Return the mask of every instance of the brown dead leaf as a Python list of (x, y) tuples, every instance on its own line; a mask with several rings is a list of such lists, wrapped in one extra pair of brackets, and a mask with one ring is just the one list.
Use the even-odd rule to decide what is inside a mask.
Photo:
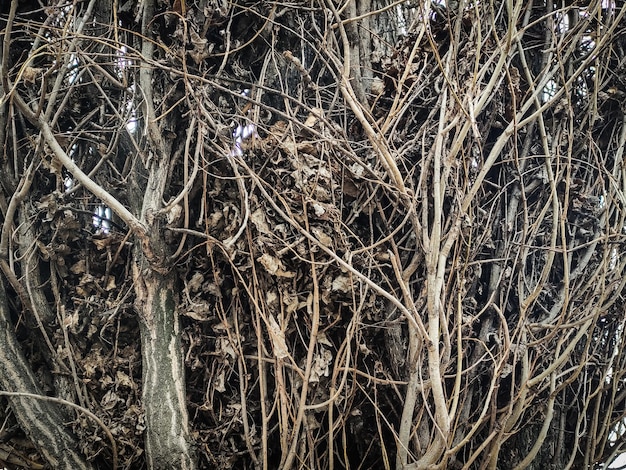
[(325, 332), (324, 333), (323, 331), (318, 333), (317, 339), (317, 343), (323, 345), (333, 348), (333, 343), (329, 340)]
[(188, 288), (191, 293), (197, 293), (201, 288), (204, 278), (203, 274), (198, 271), (196, 271), (188, 282), (187, 285)]
[(42, 68), (37, 68), (29, 66), (25, 66), (22, 72), (22, 76), (24, 80), (25, 83), (30, 84), (34, 84), (36, 80), (37, 77), (41, 74), (42, 74), (43, 70)]
[(222, 337), (217, 338), (216, 343), (216, 353), (220, 353), (224, 355), (228, 355), (234, 359), (237, 355), (235, 350), (232, 345), (228, 337)]
[(70, 267), (70, 271), (75, 274), (82, 274), (86, 272), (86, 263), (84, 259), (80, 260)]
[(295, 272), (286, 271), (284, 266), (282, 262), (277, 258), (266, 253), (261, 256), (257, 259), (269, 273), (278, 277), (282, 277), (291, 278), (295, 277)]
[(280, 147), (289, 155), (295, 156), (297, 154), (298, 148), (297, 144), (295, 142), (291, 136), (287, 136), (280, 143)]
[(289, 352), (286, 343), (284, 333), (281, 329), (273, 315), (270, 314), (268, 321), (268, 330), (270, 335), (270, 339), (272, 343), (274, 354), (278, 359), (283, 359), (289, 356)]
[(283, 303), (286, 307), (286, 311), (289, 315), (294, 312), (300, 308), (300, 303), (296, 294), (288, 292), (283, 292)]
[(360, 193), (361, 192), (359, 188), (352, 179), (348, 178), (344, 178), (342, 189), (344, 194), (354, 198), (358, 197)]
[(51, 255), (50, 251), (48, 250), (48, 246), (47, 246), (39, 240), (37, 238), (36, 243), (41, 253), (42, 257), (43, 260), (47, 261), (50, 259)]
[(316, 156), (318, 155), (318, 153), (317, 149), (312, 143), (308, 142), (302, 142), (297, 145), (297, 149), (300, 153), (304, 153)]
[(312, 108), (304, 123), (305, 128), (306, 127), (311, 128), (320, 120), (320, 116), (324, 115), (323, 114), (323, 110), (320, 108)]
[(327, 247), (331, 247), (333, 243), (333, 239), (322, 230), (324, 229), (317, 227), (312, 227), (311, 231), (313, 234), (321, 244)]
[(63, 319), (63, 324), (64, 328), (68, 328), (72, 329), (75, 328), (78, 323), (79, 319), (78, 310), (74, 310), (73, 314), (68, 315), (66, 314)]
[(337, 291), (341, 292), (346, 293), (350, 292), (352, 288), (352, 283), (351, 279), (347, 276), (341, 275), (343, 276), (339, 276), (332, 281), (332, 291)]
[(136, 386), (136, 385), (132, 378), (128, 375), (122, 371), (118, 370), (117, 372), (116, 370), (116, 375), (115, 382), (117, 387), (124, 387), (135, 390)]
[(363, 177), (365, 172), (365, 168), (360, 164), (355, 162), (348, 168), (351, 173), (356, 177), (359, 178)]
[(92, 238), (92, 241), (96, 247), (97, 250), (102, 250), (110, 246), (114, 242), (113, 237), (107, 236), (101, 238), (95, 237)]
[(315, 355), (312, 366), (311, 373), (309, 377), (309, 382), (319, 382), (321, 377), (328, 377), (330, 372), (330, 366), (333, 357), (331, 352), (325, 348), (321, 348), (319, 353)]
[(112, 390), (109, 390), (103, 397), (100, 403), (103, 409), (108, 410), (112, 410), (119, 403), (124, 401)]
[(115, 279), (115, 277), (110, 275), (108, 276), (107, 276), (105, 289), (108, 293), (109, 292), (113, 290), (117, 287)]
[(270, 290), (266, 292), (266, 303), (268, 307), (273, 308), (278, 305), (278, 296), (275, 290)]
[(265, 213), (260, 207), (250, 215), (250, 219), (256, 227), (258, 231), (262, 234), (267, 235), (271, 235), (271, 230), (266, 220)]
[(190, 34), (191, 36), (191, 44), (193, 44), (194, 48), (193, 50), (189, 51), (189, 55), (196, 64), (200, 64), (203, 60), (210, 56), (212, 47), (212, 45), (209, 45), (207, 39), (202, 37), (195, 31), (191, 30)]
[(323, 204), (317, 203), (319, 202), (315, 202), (310, 206), (313, 208), (314, 212), (317, 217), (321, 217), (326, 213), (326, 209)]
[(167, 216), (167, 221), (168, 225), (175, 225), (181, 220), (183, 212), (183, 208), (180, 204), (176, 204), (168, 211)]
[(207, 321), (211, 319), (211, 309), (208, 301), (201, 300), (192, 302), (190, 306), (186, 310), (182, 311), (182, 314), (197, 321), (203, 322)]
[(217, 391), (223, 394), (226, 390), (225, 383), (225, 372), (223, 369), (218, 373), (217, 377), (214, 377), (212, 381), (213, 388)]

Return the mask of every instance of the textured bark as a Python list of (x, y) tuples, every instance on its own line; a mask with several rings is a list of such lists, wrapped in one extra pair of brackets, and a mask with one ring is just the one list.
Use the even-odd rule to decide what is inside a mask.
[[(79, 444), (76, 438), (67, 428), (61, 411), (56, 404), (30, 398), (9, 397), (8, 399), (12, 410), (20, 425), (52, 468), (59, 469), (89, 469), (93, 468), (79, 450)], [(13, 332), (14, 328), (10, 320), (5, 290), (3, 285), (0, 281), (0, 386), (2, 390), (14, 392), (23, 392), (38, 395), (42, 394), (28, 363)]]
[(174, 281), (172, 276), (163, 276), (145, 269), (143, 273), (135, 266), (134, 280), (137, 294), (136, 304), (140, 320), (141, 331), (143, 379), (143, 393), (142, 397), (146, 422), (146, 434), (145, 439), (148, 468), (155, 469), (195, 469), (194, 453), (190, 443), (187, 418), (183, 360), (181, 351), (180, 330), (175, 308)]
[[(141, 206), (138, 200), (131, 201), (130, 205), (148, 229), (148, 233), (138, 236), (133, 266), (134, 287), (136, 295), (135, 303), (140, 323), (142, 347), (142, 399), (146, 423), (145, 446), (148, 469), (194, 469), (197, 465), (189, 432), (183, 358), (182, 354), (179, 324), (176, 309), (175, 277), (168, 256), (168, 249), (157, 212), (162, 209), (162, 203), (169, 176), (168, 171), (172, 157), (172, 141), (163, 138), (163, 126), (168, 127), (177, 116), (174, 112), (165, 119), (157, 119), (155, 108), (168, 93), (158, 85), (151, 64), (141, 63), (139, 84), (145, 97), (142, 115), (147, 127), (146, 152), (157, 156), (144, 162), (137, 159), (133, 173), (131, 193), (136, 197), (143, 195)], [(142, 43), (142, 58), (152, 59), (155, 53), (154, 41), (150, 39), (155, 12), (155, 1), (149, 0), (143, 4), (142, 29), (144, 36)]]

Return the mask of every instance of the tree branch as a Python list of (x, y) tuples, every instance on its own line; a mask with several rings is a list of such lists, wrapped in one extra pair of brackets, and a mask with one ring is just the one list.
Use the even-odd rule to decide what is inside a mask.
[(76, 165), (59, 144), (53, 134), (47, 122), (43, 120), (38, 120), (39, 126), (45, 141), (58, 159), (77, 181), (81, 183), (87, 190), (97, 197), (125, 222), (132, 232), (141, 238), (147, 237), (147, 227), (140, 221), (120, 202), (108, 192), (95, 182)]

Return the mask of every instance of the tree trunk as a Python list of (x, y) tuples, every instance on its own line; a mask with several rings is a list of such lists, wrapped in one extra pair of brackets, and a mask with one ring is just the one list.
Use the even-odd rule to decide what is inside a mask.
[[(139, 315), (141, 330), (143, 381), (143, 392), (142, 399), (145, 412), (146, 428), (145, 443), (149, 469), (195, 469), (194, 451), (191, 447), (187, 418), (183, 360), (181, 350), (180, 331), (175, 304), (174, 276), (170, 275), (161, 275), (147, 267), (141, 270), (141, 262), (134, 265), (134, 280), (137, 297), (136, 306)], [(143, 258), (143, 254), (138, 254), (139, 259)]]
[[(21, 397), (8, 397), (10, 406), (21, 427), (27, 434), (40, 453), (54, 469), (89, 469), (93, 468), (79, 450), (79, 443), (75, 436), (68, 429), (62, 412), (56, 404), (31, 398)], [(43, 395), (29, 365), (14, 334), (14, 327), (11, 323), (4, 284), (0, 281), (0, 388), (6, 391)]]
[[(132, 178), (131, 191), (136, 200), (131, 202), (135, 212), (148, 229), (146, 234), (138, 236), (134, 255), (133, 272), (134, 287), (136, 295), (135, 304), (140, 324), (142, 348), (142, 399), (146, 423), (145, 445), (148, 468), (153, 470), (166, 469), (195, 469), (196, 462), (188, 427), (187, 400), (185, 390), (184, 366), (181, 346), (180, 331), (176, 308), (175, 274), (168, 256), (168, 249), (158, 213), (163, 207), (164, 191), (168, 183), (173, 141), (163, 139), (163, 126), (168, 126), (176, 114), (171, 114), (165, 119), (156, 119), (155, 102), (165, 101), (160, 87), (155, 85), (152, 66), (144, 62), (140, 70), (140, 86), (145, 97), (142, 116), (148, 131), (143, 147), (145, 155), (152, 155), (146, 161), (136, 157)], [(142, 24), (144, 39), (142, 43), (142, 56), (144, 60), (152, 60), (155, 51), (151, 28), (155, 12), (154, 0), (148, 0), (144, 5)]]

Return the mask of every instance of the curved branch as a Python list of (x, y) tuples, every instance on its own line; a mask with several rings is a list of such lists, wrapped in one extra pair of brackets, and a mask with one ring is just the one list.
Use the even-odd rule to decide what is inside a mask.
[(38, 124), (45, 141), (53, 152), (55, 156), (72, 175), (78, 181), (89, 191), (97, 197), (125, 222), (134, 234), (142, 238), (146, 237), (148, 232), (146, 226), (141, 222), (120, 202), (116, 198), (95, 182), (77, 166), (58, 143), (48, 123), (42, 119), (39, 119)]

